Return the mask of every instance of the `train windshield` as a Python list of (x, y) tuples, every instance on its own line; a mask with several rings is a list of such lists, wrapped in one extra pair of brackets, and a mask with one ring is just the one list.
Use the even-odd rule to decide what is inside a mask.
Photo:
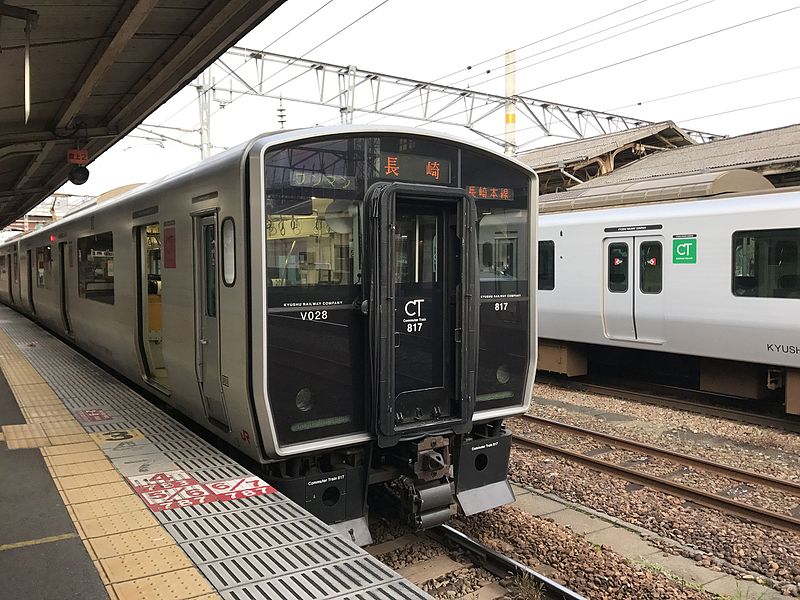
[[(395, 305), (394, 333), (393, 366), (396, 428), (448, 418), (448, 399), (458, 396), (455, 371), (449, 367), (460, 359), (457, 346), (459, 311), (455, 298), (465, 266), (458, 227), (461, 205), (454, 199), (460, 189), (470, 193), (479, 224), (475, 237), (480, 294), (480, 322), (476, 409), (522, 405), (528, 362), (529, 313), (528, 278), (530, 248), (530, 177), (522, 170), (487, 154), (420, 136), (380, 136), (309, 140), (265, 154), (268, 395), (281, 445), (370, 431), (370, 364), (375, 324), (370, 325), (368, 302), (378, 257), (370, 241), (375, 222), (367, 211), (366, 194), (376, 184), (393, 182), (404, 187), (389, 218), (394, 237), (386, 255), (391, 257), (391, 285), (404, 306)], [(427, 197), (416, 197), (414, 190), (425, 188)], [(448, 195), (435, 190), (455, 190)]]

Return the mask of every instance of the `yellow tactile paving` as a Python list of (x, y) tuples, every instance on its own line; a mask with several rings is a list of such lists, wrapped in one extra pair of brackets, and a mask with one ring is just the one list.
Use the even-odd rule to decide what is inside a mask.
[(148, 577), (159, 574), (188, 568), (192, 566), (191, 562), (177, 545), (171, 545), (153, 549), (105, 559), (100, 561), (110, 582), (115, 583)]
[(160, 526), (89, 539), (91, 545), (98, 559), (103, 559), (175, 544), (171, 536)]
[(131, 489), (126, 482), (116, 482), (72, 489), (65, 489), (64, 493), (70, 505), (119, 497), (131, 494)]
[(69, 490), (73, 489), (112, 483), (125, 483), (116, 470), (108, 470), (95, 473), (69, 476), (57, 479), (63, 490)]
[(31, 384), (44, 383), (44, 380), (35, 369), (29, 366), (19, 365), (3, 364), (3, 373), (9, 385), (16, 386)]
[(86, 434), (85, 428), (76, 421), (70, 422), (58, 422), (44, 423), (42, 426), (45, 432), (48, 437), (55, 436), (59, 436), (77, 434)]
[(155, 600), (167, 599), (176, 600), (185, 600), (213, 592), (213, 589), (195, 568), (189, 568), (117, 584), (113, 586), (119, 600), (140, 600), (144, 598)]
[(21, 410), (28, 421), (33, 418), (52, 417), (66, 417), (70, 419), (74, 419), (72, 413), (63, 407), (53, 404), (49, 404), (42, 406), (34, 406), (22, 407)]
[(117, 471), (112, 464), (104, 458), (103, 460), (97, 460), (86, 462), (77, 463), (62, 465), (56, 465), (50, 466), (51, 473), (56, 477), (65, 477), (111, 470)]
[(9, 449), (32, 448), (46, 446), (50, 444), (42, 425), (38, 424), (26, 424), (22, 425), (6, 425), (1, 427)]
[(49, 457), (49, 461), (52, 466), (57, 466), (77, 463), (101, 460), (106, 460), (106, 458), (102, 451), (98, 449), (89, 451), (55, 456)]
[(84, 533), (87, 538), (102, 537), (152, 527), (158, 526), (158, 522), (149, 510), (139, 510), (133, 512), (90, 519), (82, 520), (80, 522)]
[(0, 441), (6, 440), (9, 448), (40, 447), (43, 458), (76, 529), (105, 586), (110, 600), (171, 599), (219, 600), (218, 595), (107, 458), (98, 444), (105, 440), (89, 434), (4, 332), (0, 331), (0, 367), (28, 424), (0, 427)]
[(17, 399), (18, 403), (23, 407), (36, 406), (49, 406), (47, 405), (63, 406), (62, 402), (47, 383), (39, 383), (20, 386), (11, 386), (12, 391)]
[(47, 457), (73, 453), (92, 451), (97, 449), (97, 446), (91, 441), (87, 441), (80, 443), (71, 443), (42, 449), (42, 454)]
[(97, 560), (92, 560), (93, 563), (99, 575), (102, 582), (105, 586), (109, 586), (112, 582), (109, 579), (105, 571), (102, 566), (101, 561)]
[(52, 446), (56, 446), (66, 444), (70, 444), (91, 441), (91, 438), (88, 434), (83, 433), (79, 434), (75, 434), (56, 436), (47, 436)]
[(72, 509), (78, 521), (90, 519), (94, 519), (106, 516), (116, 515), (144, 509), (145, 505), (138, 497), (131, 493), (130, 495), (104, 500), (95, 501), (72, 505)]

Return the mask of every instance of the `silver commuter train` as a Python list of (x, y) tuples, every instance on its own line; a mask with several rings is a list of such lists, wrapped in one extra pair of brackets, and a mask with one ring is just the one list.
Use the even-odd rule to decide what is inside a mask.
[(535, 280), (536, 175), (521, 163), (455, 139), (414, 129), (341, 127), (268, 133), (176, 174), (137, 188), (0, 246), (0, 299), (65, 338), (263, 465), (266, 479), (329, 523), (353, 524), (363, 531), (367, 485), (402, 477), (402, 503), (412, 522), (424, 528), (446, 520), (458, 507), (468, 515), (514, 500), (506, 478), (510, 441), (501, 419), (527, 410), (535, 371), (535, 306), (527, 285)]
[(761, 400), (772, 398), (784, 401), (786, 413), (800, 414), (800, 230), (800, 189), (775, 189), (763, 176), (747, 170), (726, 171), (603, 185), (578, 186), (571, 191), (543, 196), (540, 204), (538, 309), (541, 322), (539, 368), (572, 376), (586, 374), (587, 362), (625, 362), (654, 372), (669, 369), (671, 356), (674, 369), (690, 376), (700, 390)]

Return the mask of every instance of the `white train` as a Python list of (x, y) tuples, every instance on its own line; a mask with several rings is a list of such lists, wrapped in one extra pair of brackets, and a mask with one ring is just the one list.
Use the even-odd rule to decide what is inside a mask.
[(777, 190), (762, 176), (747, 170), (729, 171), (600, 186), (590, 186), (541, 197), (539, 231), (539, 279), (540, 369), (574, 375), (585, 374), (588, 363), (631, 361), (652, 370), (680, 369), (703, 390), (757, 399), (782, 395), (787, 413), (800, 414), (800, 190), (792, 189)]
[(447, 520), (457, 509), (470, 514), (514, 500), (506, 475), (511, 439), (501, 419), (526, 411), (532, 390), (535, 360), (535, 303), (527, 288), (535, 279), (536, 175), (521, 163), (458, 140), (413, 129), (344, 127), (280, 132), (259, 137), (175, 175), (138, 188), (0, 246), (0, 299), (62, 336), (160, 398), (263, 465), (266, 478), (328, 523), (363, 521), (367, 484), (404, 476), (406, 512), (423, 528)]

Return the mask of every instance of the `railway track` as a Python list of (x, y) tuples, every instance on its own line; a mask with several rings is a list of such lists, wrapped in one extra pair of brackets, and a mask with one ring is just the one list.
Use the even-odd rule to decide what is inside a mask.
[[(539, 432), (539, 439), (514, 431), (513, 440), (518, 446), (536, 449), (566, 458), (571, 461), (621, 477), (632, 482), (685, 498), (695, 503), (741, 517), (751, 521), (793, 532), (800, 532), (800, 519), (792, 514), (780, 512), (741, 501), (724, 494), (681, 483), (673, 479), (692, 471), (699, 474), (712, 473), (746, 485), (756, 486), (770, 493), (780, 493), (794, 498), (793, 503), (800, 497), (800, 484), (766, 476), (695, 457), (691, 457), (646, 444), (538, 417), (526, 415), (516, 418), (515, 422)], [(634, 468), (634, 464), (649, 466), (653, 459), (660, 459), (679, 467), (666, 477), (648, 473), (640, 468)], [(603, 455), (612, 455), (620, 450), (640, 456), (638, 460), (625, 460), (622, 464), (602, 458)], [(568, 435), (567, 441), (557, 445), (541, 439), (554, 431)], [(585, 444), (587, 440), (594, 440), (595, 447), (586, 452), (565, 447), (572, 436), (572, 443)]]
[[(785, 416), (774, 416), (711, 404), (711, 401), (721, 402), (729, 398), (688, 389), (665, 386), (656, 386), (661, 393), (651, 391), (633, 390), (622, 386), (584, 381), (565, 380), (559, 377), (537, 374), (537, 382), (544, 383), (567, 389), (600, 394), (660, 406), (741, 422), (780, 429), (800, 434), (800, 420)], [(690, 395), (692, 399), (676, 398), (672, 394)]]
[[(519, 562), (494, 550), (448, 525), (441, 525), (424, 532), (412, 532), (386, 542), (367, 547), (368, 551), (379, 559), (383, 556), (389, 556), (405, 548), (413, 548), (421, 542), (438, 544), (442, 546), (442, 553), (396, 569), (399, 573), (415, 584), (421, 585), (432, 580), (445, 580), (450, 576), (459, 581), (469, 581), (469, 577), (464, 575), (465, 570), (481, 568), (496, 577), (496, 581), (478, 582), (477, 588), (461, 595), (452, 596), (447, 584), (438, 590), (428, 590), (433, 594), (438, 591), (460, 600), (493, 600), (512, 596), (519, 597), (518, 586), (523, 585), (526, 590), (526, 597), (542, 600), (586, 600), (583, 596), (561, 585)], [(458, 555), (454, 558), (447, 552), (448, 548), (458, 550)]]

